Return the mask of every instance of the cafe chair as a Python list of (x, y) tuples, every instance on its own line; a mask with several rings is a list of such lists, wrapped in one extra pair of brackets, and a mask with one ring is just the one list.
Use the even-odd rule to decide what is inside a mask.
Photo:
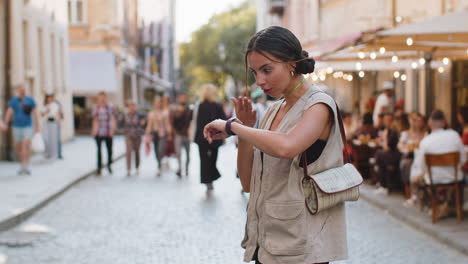
[[(458, 175), (458, 167), (460, 160), (460, 152), (451, 152), (453, 153), (439, 154), (425, 154), (425, 159), (426, 165), (428, 169), (429, 179), (429, 190), (431, 198), (432, 216), (432, 223), (435, 223), (439, 218), (439, 203), (437, 197), (440, 192), (446, 192), (455, 194), (455, 203), (457, 219), (460, 223), (463, 219), (463, 193), (464, 183), (462, 175)], [(455, 175), (454, 176), (455, 181), (453, 183), (445, 184), (434, 184), (432, 176), (431, 167), (435, 166), (453, 166)]]

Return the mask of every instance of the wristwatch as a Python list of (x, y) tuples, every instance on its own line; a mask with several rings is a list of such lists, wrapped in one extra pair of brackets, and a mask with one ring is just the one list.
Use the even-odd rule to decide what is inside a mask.
[(239, 122), (237, 123), (243, 124), (238, 118), (234, 117), (231, 118), (227, 120), (225, 130), (227, 134), (231, 136), (236, 135), (231, 129), (231, 124), (234, 120), (234, 122)]

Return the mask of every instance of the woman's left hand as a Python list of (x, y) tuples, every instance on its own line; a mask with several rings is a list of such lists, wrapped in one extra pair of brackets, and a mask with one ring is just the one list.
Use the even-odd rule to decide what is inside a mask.
[(224, 120), (218, 119), (209, 123), (204, 127), (204, 131), (203, 132), (205, 138), (210, 144), (215, 140), (221, 140), (226, 138), (230, 136), (225, 132), (226, 121)]

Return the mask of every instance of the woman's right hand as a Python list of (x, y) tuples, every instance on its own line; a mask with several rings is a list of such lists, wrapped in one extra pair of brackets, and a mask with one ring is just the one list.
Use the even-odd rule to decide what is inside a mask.
[(235, 98), (230, 98), (233, 103), (235, 108), (236, 116), (245, 126), (252, 127), (254, 126), (257, 120), (256, 110), (252, 107), (252, 101), (247, 97), (238, 97), (237, 99)]

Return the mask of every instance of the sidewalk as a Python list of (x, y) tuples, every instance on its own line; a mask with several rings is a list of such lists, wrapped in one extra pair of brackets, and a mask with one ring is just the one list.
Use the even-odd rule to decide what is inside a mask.
[(431, 218), (427, 212), (421, 212), (418, 205), (412, 208), (407, 208), (403, 206), (404, 198), (401, 194), (392, 193), (387, 196), (384, 195), (374, 194), (375, 187), (364, 184), (360, 186), (361, 198), (380, 208), (385, 212), (402, 221), (414, 228), (434, 238), (444, 244), (467, 255), (468, 255), (468, 215), (465, 210), (465, 217), (463, 221), (459, 223), (454, 216), (446, 217), (433, 224)]
[[(64, 160), (46, 160), (40, 155), (33, 156), (32, 161), (32, 175), (16, 175), (19, 168), (18, 163), (8, 162), (0, 162), (0, 232), (13, 227), (21, 222), (72, 186), (81, 180), (95, 173), (96, 167), (96, 148), (94, 140), (89, 137), (76, 137), (74, 140), (63, 145)], [(124, 141), (122, 137), (114, 137), (113, 152), (114, 160), (123, 157), (125, 149)], [(106, 153), (102, 157), (106, 160)]]

